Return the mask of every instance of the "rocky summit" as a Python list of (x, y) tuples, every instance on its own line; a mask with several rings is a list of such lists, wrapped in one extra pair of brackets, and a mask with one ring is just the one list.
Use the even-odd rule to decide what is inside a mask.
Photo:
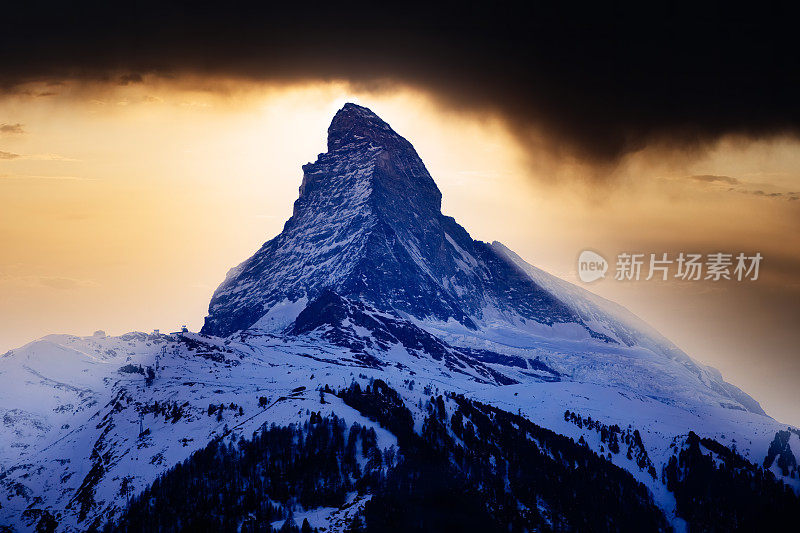
[(342, 296), (366, 302), (383, 311), (403, 313), (419, 319), (454, 320), (474, 330), (487, 309), (504, 309), (541, 323), (581, 322), (572, 311), (502, 258), (489, 245), (472, 240), (461, 226), (441, 213), (441, 194), (413, 146), (370, 110), (348, 103), (335, 115), (328, 131), (328, 152), (320, 155), (316, 162), (303, 166), (304, 176), (294, 213), (281, 234), (264, 244), (255, 255), (231, 271), (213, 297), (203, 333), (225, 336), (251, 327), (277, 305), (317, 298), (323, 290), (331, 290)]

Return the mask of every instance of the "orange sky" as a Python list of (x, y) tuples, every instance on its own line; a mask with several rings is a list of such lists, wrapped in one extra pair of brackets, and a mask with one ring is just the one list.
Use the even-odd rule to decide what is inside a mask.
[(377, 93), (360, 92), (340, 83), (280, 87), (194, 79), (146, 80), (143, 84), (31, 86), (28, 91), (0, 97), (0, 243), (0, 352), (52, 332), (87, 334), (101, 328), (114, 335), (130, 330), (173, 329), (183, 323), (199, 330), (212, 292), (228, 271), (280, 230), (291, 211), (302, 175), (300, 167), (325, 149), (326, 128), (334, 112), (348, 99), (369, 106), (414, 144), (443, 193), (443, 210), (457, 219), (476, 239), (500, 240), (533, 264), (574, 282), (577, 253), (589, 247), (612, 259), (618, 252), (762, 252), (762, 278), (756, 283), (600, 282), (587, 287), (627, 306), (700, 361), (718, 367), (726, 378), (754, 396), (774, 417), (800, 426), (800, 334), (795, 327), (800, 316), (800, 199), (800, 143), (779, 139), (756, 142), (728, 137), (706, 151), (686, 154), (649, 147), (624, 159), (616, 168), (600, 168), (550, 152), (551, 146), (543, 137), (540, 152), (523, 151), (501, 121), (493, 116), (444, 112), (427, 95), (405, 87)]

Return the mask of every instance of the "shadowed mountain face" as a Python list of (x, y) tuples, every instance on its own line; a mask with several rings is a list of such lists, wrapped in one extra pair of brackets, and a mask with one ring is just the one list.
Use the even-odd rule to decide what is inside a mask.
[(419, 319), (454, 320), (473, 330), (488, 310), (500, 310), (544, 324), (563, 322), (582, 323), (580, 317), (495, 252), (488, 244), (472, 240), (466, 231), (451, 218), (441, 214), (441, 194), (412, 145), (367, 108), (347, 103), (335, 116), (328, 131), (328, 152), (319, 156), (317, 162), (303, 166), (304, 177), (293, 213), (280, 235), (264, 244), (255, 255), (231, 271), (213, 296), (202, 333), (224, 336), (249, 328), (279, 302), (316, 298), (326, 288), (343, 296), (363, 300), (381, 310), (403, 313)]

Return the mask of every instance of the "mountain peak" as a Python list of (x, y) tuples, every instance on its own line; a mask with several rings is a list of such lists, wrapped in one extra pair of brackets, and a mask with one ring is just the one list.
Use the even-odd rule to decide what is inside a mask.
[[(721, 405), (763, 413), (755, 400), (693, 361), (679, 349), (625, 309), (533, 267), (499, 243), (491, 245), (472, 239), (465, 229), (441, 211), (441, 193), (413, 146), (368, 108), (348, 103), (334, 116), (329, 131), (329, 151), (303, 167), (303, 179), (293, 213), (281, 233), (263, 245), (255, 254), (231, 271), (212, 297), (202, 333), (223, 337), (246, 331), (294, 336), (320, 333), (325, 340), (365, 355), (369, 340), (387, 350), (398, 343), (436, 358), (441, 351), (428, 341), (433, 332), (472, 346), (461, 355), (498, 361), (487, 348), (496, 345), (516, 353), (554, 349), (565, 364), (588, 353), (621, 353), (619, 371), (628, 366), (629, 350), (674, 366), (665, 374), (659, 365), (648, 394), (674, 397), (674, 379), (686, 379), (688, 394), (716, 398)], [(478, 367), (460, 360), (445, 368), (455, 373)], [(585, 368), (575, 367), (581, 377), (598, 363), (590, 357)], [(522, 363), (517, 368), (540, 371), (543, 363)], [(503, 381), (488, 370), (482, 379), (498, 383)]]
[(365, 141), (384, 146), (390, 146), (404, 140), (384, 121), (368, 108), (352, 103), (346, 103), (335, 115), (328, 130), (328, 150), (332, 151), (352, 143), (358, 143)]
[(329, 151), (303, 167), (304, 175), (293, 213), (280, 234), (263, 245), (253, 256), (231, 271), (213, 295), (203, 333), (225, 336), (253, 327), (272, 328), (271, 317), (290, 308), (298, 312), (328, 289), (344, 298), (361, 301), (385, 312), (444, 322), (452, 320), (474, 330), (485, 313), (502, 312), (544, 324), (573, 323), (585, 330), (578, 317), (554, 297), (541, 289), (513, 265), (496, 255), (486, 244), (474, 240), (454, 219), (441, 214), (441, 193), (411, 144), (369, 109), (349, 102), (335, 114), (328, 131)]

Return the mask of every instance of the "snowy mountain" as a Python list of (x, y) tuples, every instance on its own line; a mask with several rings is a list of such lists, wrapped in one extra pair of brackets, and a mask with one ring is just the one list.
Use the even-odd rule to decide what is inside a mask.
[(252, 327), (277, 304), (315, 298), (327, 288), (344, 297), (364, 301), (383, 311), (399, 312), (422, 319), (454, 320), (473, 330), (490, 310), (501, 310), (542, 323), (581, 323), (577, 316), (506, 261), (501, 260), (487, 244), (473, 241), (461, 226), (441, 213), (441, 194), (413, 147), (368, 109), (348, 103), (335, 116), (328, 131), (328, 152), (320, 155), (316, 162), (304, 166), (303, 180), (293, 213), (280, 235), (266, 243), (254, 256), (232, 270), (213, 296), (203, 333), (223, 336)]
[[(756, 401), (722, 379), (718, 372), (702, 367), (627, 310), (532, 267), (501, 244), (476, 241), (452, 218), (441, 214), (441, 194), (412, 145), (367, 108), (347, 103), (335, 116), (328, 131), (328, 150), (314, 163), (305, 165), (300, 195), (283, 231), (230, 273), (213, 296), (202, 334), (225, 336), (243, 330), (307, 333), (312, 314), (317, 313), (317, 326), (329, 326), (347, 347), (359, 333), (344, 323), (353, 309), (368, 307), (374, 313), (387, 313), (409, 330), (418, 327), (467, 350), (479, 349), (474, 358), (485, 361), (515, 361), (509, 366), (536, 370), (526, 359), (550, 359), (551, 350), (564, 350), (574, 355), (589, 351), (591, 361), (570, 362), (566, 356), (552, 362), (560, 374), (585, 373), (599, 358), (597, 352), (623, 355), (610, 363), (625, 383), (640, 378), (640, 367), (631, 376), (629, 358), (655, 374), (645, 387), (655, 394), (673, 395), (676, 386), (690, 396), (715, 397), (727, 406), (764, 413)], [(665, 383), (663, 365), (682, 383)], [(499, 369), (509, 382), (520, 381), (513, 371)], [(422, 333), (407, 333), (412, 342), (424, 342)], [(376, 333), (368, 324), (361, 324), (369, 337)], [(459, 350), (441, 348), (456, 357)], [(302, 311), (301, 324), (293, 322)], [(371, 353), (377, 362), (383, 356)]]
[[(412, 146), (367, 108), (348, 103), (336, 114), (329, 129), (328, 151), (306, 166), (294, 212), (282, 232), (229, 274), (212, 298), (201, 333), (49, 336), (0, 356), (0, 525), (15, 531), (108, 529), (130, 531), (191, 529), (260, 531), (292, 522), (322, 531), (343, 531), (360, 523), (368, 530), (441, 530), (439, 519), (449, 509), (474, 510), (462, 524), (483, 524), (483, 530), (599, 529), (705, 529), (712, 523), (744, 528), (766, 512), (775, 520), (798, 511), (800, 432), (766, 416), (756, 401), (723, 379), (719, 372), (697, 363), (626, 309), (533, 267), (499, 243), (476, 242), (453, 219), (441, 214), (441, 194)], [(415, 509), (404, 517), (389, 512), (399, 508)]]

